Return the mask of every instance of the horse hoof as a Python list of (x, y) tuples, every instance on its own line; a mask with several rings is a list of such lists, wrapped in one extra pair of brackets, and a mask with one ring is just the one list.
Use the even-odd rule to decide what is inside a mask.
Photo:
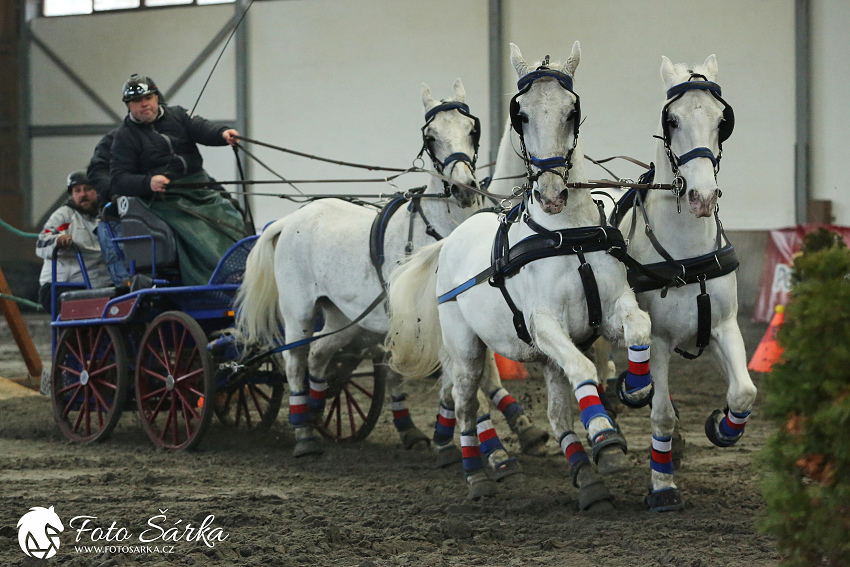
[(643, 388), (644, 391), (641, 395), (640, 391), (633, 394), (627, 394), (625, 380), (627, 375), (627, 371), (623, 371), (618, 377), (616, 383), (616, 389), (617, 397), (623, 405), (633, 409), (642, 408), (651, 402), (654, 391), (654, 386), (652, 383), (648, 388)]
[(723, 435), (720, 430), (720, 423), (725, 416), (725, 412), (716, 408), (705, 422), (705, 432), (708, 439), (715, 445), (719, 447), (730, 447), (736, 444), (743, 434), (743, 429), (738, 435), (731, 437)]
[(436, 457), (435, 461), (434, 468), (443, 468), (462, 462), (463, 456), (461, 451), (457, 446), (452, 443), (442, 446), (435, 446)]
[(618, 446), (610, 446), (610, 447), (600, 450), (596, 462), (598, 472), (602, 475), (609, 475), (624, 472), (632, 468), (622, 448)]
[(538, 456), (546, 455), (546, 444), (550, 437), (549, 433), (534, 425), (531, 424), (517, 432), (518, 437), (521, 447), (522, 453), (527, 455)]
[(313, 437), (302, 439), (297, 441), (292, 455), (297, 458), (309, 455), (317, 455), (323, 453), (323, 448), (318, 439)]
[(486, 498), (490, 498), (495, 497), (497, 493), (497, 489), (494, 481), (489, 478), (484, 471), (479, 471), (467, 476), (466, 481), (468, 485), (468, 489), (467, 500), (476, 501)]
[(399, 433), (404, 449), (409, 450), (416, 446), (417, 444), (424, 443), (425, 447), (430, 446), (431, 440), (422, 431), (415, 427), (399, 432)]
[(514, 475), (522, 474), (523, 472), (521, 465), (515, 458), (510, 458), (495, 465), (493, 468), (494, 475), (493, 476), (494, 481), (500, 482)]
[(605, 509), (613, 509), (611, 502), (613, 497), (602, 480), (595, 480), (579, 488), (579, 510), (584, 511), (593, 509), (593, 511), (602, 511)]
[(657, 512), (674, 511), (683, 509), (685, 505), (682, 497), (677, 488), (673, 487), (652, 491), (646, 496), (645, 501), (650, 510)]
[(618, 449), (620, 453), (625, 454), (628, 450), (627, 444), (625, 439), (616, 429), (607, 429), (597, 433), (595, 437), (590, 442), (592, 449), (591, 455), (594, 462), (599, 466), (600, 458), (604, 449), (610, 448), (614, 448)]

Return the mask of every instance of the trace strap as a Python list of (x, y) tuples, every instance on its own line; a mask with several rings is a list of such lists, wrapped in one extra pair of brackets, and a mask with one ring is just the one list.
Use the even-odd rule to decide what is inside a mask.
[(373, 301), (362, 313), (348, 324), (336, 330), (309, 337), (290, 343), (278, 346), (258, 354), (252, 356), (245, 360), (240, 362), (240, 367), (248, 366), (257, 361), (270, 355), (307, 345), (317, 340), (333, 335), (349, 328), (357, 324), (382, 303), (386, 296), (386, 291), (382, 290), (380, 294)]

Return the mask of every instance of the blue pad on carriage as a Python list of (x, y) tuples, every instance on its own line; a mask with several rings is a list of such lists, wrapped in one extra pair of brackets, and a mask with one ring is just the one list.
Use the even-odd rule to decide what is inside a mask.
[(178, 261), (175, 237), (171, 227), (148, 208), (142, 199), (133, 197), (120, 197), (118, 206), (124, 237), (143, 236), (152, 236), (155, 243), (155, 259), (152, 255), (152, 248), (150, 239), (129, 240), (123, 243), (125, 257), (128, 262), (134, 262), (136, 271), (146, 272), (151, 270), (155, 262), (157, 273), (161, 270), (172, 270), (178, 268)]

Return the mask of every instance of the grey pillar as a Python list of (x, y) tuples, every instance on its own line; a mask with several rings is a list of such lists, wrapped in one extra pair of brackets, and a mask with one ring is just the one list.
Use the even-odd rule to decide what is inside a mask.
[(502, 55), (504, 51), (503, 30), (503, 5), (502, 0), (488, 0), (488, 48), (489, 70), (489, 118), (490, 140), (489, 161), (492, 162), (496, 160), (503, 127), (504, 115), (502, 104), (503, 69), (504, 63)]
[(811, 7), (810, 0), (795, 0), (795, 82), (796, 86), (795, 115), (795, 219), (797, 224), (805, 224), (807, 220), (807, 212), (810, 195), (810, 169), (811, 91), (810, 87), (811, 73), (811, 43), (810, 39), (811, 29)]

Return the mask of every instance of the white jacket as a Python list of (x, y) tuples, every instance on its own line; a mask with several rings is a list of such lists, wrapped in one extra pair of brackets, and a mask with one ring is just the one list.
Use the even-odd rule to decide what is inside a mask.
[[(40, 285), (51, 282), (52, 272), (52, 257), (57, 237), (62, 234), (70, 234), (74, 243), (82, 254), (92, 288), (107, 287), (113, 285), (101, 253), (100, 245), (95, 231), (99, 221), (96, 216), (85, 215), (67, 205), (63, 205), (50, 216), (38, 238), (35, 254), (44, 259), (39, 281)], [(72, 247), (58, 249), (56, 282), (83, 282), (82, 274), (76, 254)]]

